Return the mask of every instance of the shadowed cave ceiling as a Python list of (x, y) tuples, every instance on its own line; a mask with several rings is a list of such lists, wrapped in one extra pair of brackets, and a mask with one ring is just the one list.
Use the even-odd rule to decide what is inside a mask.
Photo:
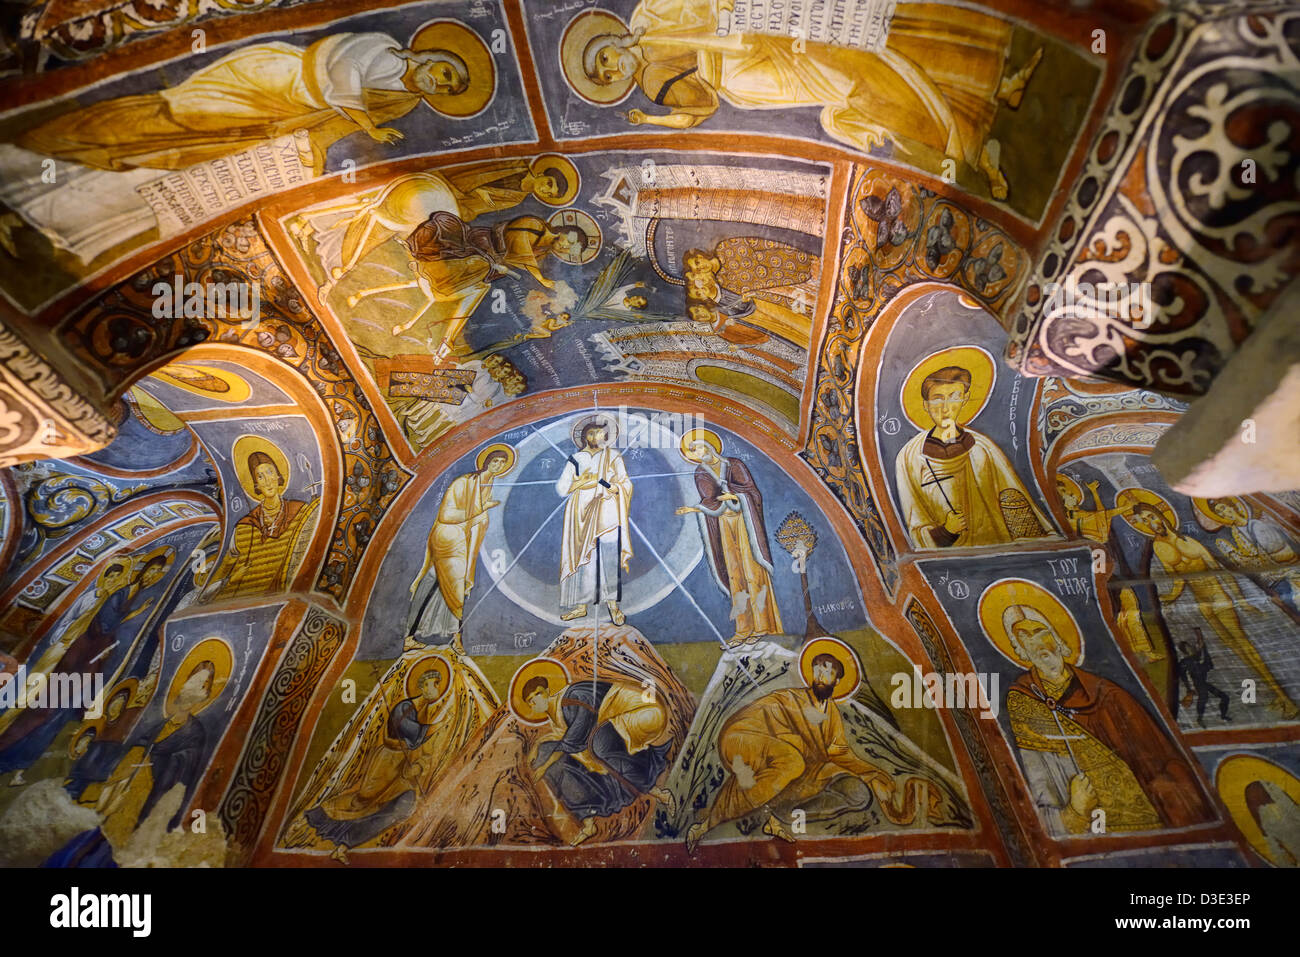
[(1186, 495), (1151, 462), (1152, 451), (1280, 304), (1300, 262), (1300, 14), (1284, 2), (745, 0), (429, 0), (410, 3), (53, 0), (5, 7), (0, 34), (0, 673), (0, 863), (53, 865), (906, 864), (921, 866), (1296, 866), (1300, 844), (1300, 492)]

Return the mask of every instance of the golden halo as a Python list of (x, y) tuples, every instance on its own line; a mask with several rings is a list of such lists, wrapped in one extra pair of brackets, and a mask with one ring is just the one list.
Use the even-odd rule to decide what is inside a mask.
[(1023, 660), (1016, 654), (1003, 623), (1004, 612), (1009, 606), (1022, 605), (1033, 609), (1046, 619), (1057, 636), (1069, 648), (1065, 660), (1072, 665), (1083, 664), (1084, 651), (1080, 629), (1072, 614), (1057, 598), (1039, 584), (1025, 579), (1002, 579), (989, 585), (980, 597), (978, 611), (980, 622), (986, 636), (1004, 657), (1023, 668), (1031, 668), (1031, 663)]
[(837, 682), (832, 694), (832, 699), (837, 702), (851, 697), (857, 690), (861, 682), (862, 670), (856, 653), (844, 641), (831, 637), (821, 637), (808, 642), (801, 651), (799, 662), (800, 673), (805, 686), (812, 687), (812, 661), (821, 654), (830, 654), (840, 662), (844, 669), (844, 674)]
[(688, 431), (684, 434), (679, 445), (680, 454), (687, 461), (695, 463), (699, 461), (690, 454), (689, 449), (696, 440), (702, 440), (711, 446), (718, 455), (722, 455), (722, 441), (715, 431), (703, 428), (696, 428)]
[(127, 697), (127, 708), (138, 691), (138, 678), (131, 677), (123, 680), (117, 684), (104, 696), (103, 703), (104, 716), (102, 720), (106, 725), (108, 721), (108, 704), (125, 690)]
[(531, 161), (529, 168), (535, 177), (553, 171), (558, 172), (568, 185), (565, 191), (553, 199), (546, 199), (534, 193), (537, 199), (550, 206), (561, 207), (573, 201), (580, 189), (581, 177), (576, 167), (568, 158), (558, 154), (544, 154)]
[(251, 388), (247, 381), (235, 373), (218, 367), (191, 363), (174, 363), (153, 372), (152, 377), (170, 386), (205, 398), (233, 404), (241, 403), (251, 396)]
[(69, 742), (68, 749), (68, 757), (76, 759), (76, 748), (78, 743), (92, 731), (98, 736), (102, 730), (102, 720), (93, 720), (83, 724), (83, 725), (73, 736)]
[(264, 437), (248, 434), (238, 437), (232, 447), (231, 456), (238, 479), (247, 496), (252, 500), (261, 502), (262, 498), (256, 491), (251, 470), (248, 465), (249, 458), (255, 452), (261, 452), (269, 456), (279, 471), (282, 480), (279, 489), (282, 494), (288, 486), (291, 473), (290, 463), (284, 452), (277, 446)]
[(507, 474), (516, 465), (517, 454), (513, 447), (504, 443), (496, 443), (485, 448), (479, 453), (475, 460), (477, 470), (482, 471), (488, 458), (495, 452), (502, 451), (506, 453), (508, 460), (508, 465), (506, 471), (500, 474)]
[(203, 661), (211, 661), (214, 667), (209, 694), (203, 703), (191, 711), (195, 716), (219, 697), (233, 669), (233, 651), (223, 639), (214, 636), (204, 639), (191, 648), (174, 673), (166, 695), (163, 714), (170, 719), (176, 712), (176, 700), (182, 687), (194, 669)]
[(145, 427), (161, 435), (175, 434), (186, 428), (185, 422), (175, 415), (150, 393), (138, 384), (127, 390), (125, 398), (135, 410), (139, 419)]
[(603, 425), (608, 430), (608, 444), (614, 447), (618, 438), (618, 426), (616, 417), (610, 413), (600, 412), (593, 415), (584, 416), (579, 418), (571, 430), (571, 437), (576, 448), (580, 451), (585, 447), (582, 441), (582, 433), (588, 425), (597, 424)]
[(559, 45), (559, 57), (561, 70), (570, 88), (585, 101), (600, 105), (612, 105), (626, 98), (635, 84), (635, 77), (628, 77), (609, 86), (593, 82), (584, 71), (583, 59), (588, 43), (597, 36), (611, 34), (620, 37), (630, 33), (628, 26), (621, 18), (608, 10), (592, 9), (580, 13), (572, 19), (566, 28)]
[[(1236, 522), (1226, 521), (1214, 512), (1210, 505), (1211, 498), (1197, 498), (1190, 499), (1196, 510), (1203, 516), (1210, 521), (1214, 527), (1235, 526)], [(1243, 499), (1238, 496), (1214, 496), (1214, 500), (1234, 502), (1244, 513), (1248, 520), (1251, 513), (1249, 508)]]
[(1149, 538), (1151, 534), (1135, 524), (1132, 519), (1132, 508), (1140, 503), (1156, 507), (1163, 515), (1170, 530), (1177, 530), (1179, 523), (1178, 518), (1171, 504), (1157, 493), (1137, 486), (1118, 491), (1115, 498), (1115, 507), (1123, 510), (1122, 516), (1129, 525)]
[(545, 724), (549, 717), (544, 715), (538, 718), (522, 697), (523, 686), (534, 677), (539, 676), (546, 678), (548, 685), (548, 694), (554, 694), (572, 682), (566, 667), (557, 660), (545, 657), (540, 657), (528, 661), (517, 670), (511, 680), (508, 699), (510, 709), (517, 719), (526, 724), (535, 725)]
[(421, 658), (412, 665), (406, 677), (404, 685), (407, 699), (419, 697), (420, 687), (420, 682), (426, 674), (433, 670), (439, 672), (440, 680), (440, 692), (435, 700), (440, 700), (450, 690), (451, 676), (451, 669), (447, 661), (437, 654), (431, 654)]
[(1073, 493), (1080, 505), (1082, 505), (1084, 501), (1083, 491), (1079, 484), (1074, 478), (1067, 474), (1059, 471), (1056, 475), (1056, 482), (1059, 486), (1064, 485)]
[(166, 545), (162, 545), (149, 551), (131, 557), (133, 564), (129, 572), (133, 579), (138, 572), (143, 570), (144, 566), (154, 559), (160, 557), (164, 558), (163, 569), (164, 578), (170, 570), (175, 560), (176, 554), (174, 549)]
[(921, 395), (921, 384), (928, 375), (950, 366), (960, 367), (971, 373), (971, 383), (967, 400), (957, 419), (958, 426), (964, 426), (978, 416), (987, 403), (993, 389), (996, 377), (996, 364), (992, 356), (984, 349), (974, 346), (963, 346), (942, 350), (923, 359), (909, 373), (900, 391), (901, 404), (905, 415), (918, 429), (927, 432), (935, 426), (924, 407)]
[[(422, 25), (413, 35), (408, 45), (409, 50), (420, 52), (436, 49), (455, 54), (465, 63), (469, 77), (469, 86), (464, 92), (424, 95), (424, 101), (438, 113), (458, 119), (469, 118), (483, 111), (492, 100), (496, 90), (496, 66), (488, 46), (478, 34), (462, 23), (448, 19), (437, 19)], [(483, 78), (489, 80), (484, 86)]]
[(548, 218), (547, 223), (551, 230), (557, 232), (566, 227), (577, 228), (585, 237), (582, 249), (575, 254), (563, 254), (553, 250), (552, 255), (564, 262), (574, 265), (581, 265), (592, 261), (599, 253), (603, 240), (602, 233), (599, 226), (591, 216), (581, 210), (569, 208), (557, 211)]
[(1256, 781), (1266, 781), (1275, 784), (1295, 802), (1300, 805), (1300, 782), (1295, 775), (1278, 765), (1255, 755), (1239, 754), (1230, 756), (1220, 763), (1215, 774), (1215, 786), (1236, 825), (1257, 853), (1276, 865), (1282, 866), (1270, 856), (1268, 843), (1246, 804), (1245, 791), (1249, 784)]

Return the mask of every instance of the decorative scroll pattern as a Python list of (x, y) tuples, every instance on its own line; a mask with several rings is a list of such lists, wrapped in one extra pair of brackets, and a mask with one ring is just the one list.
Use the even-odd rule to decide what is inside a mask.
[[(819, 360), (808, 445), (802, 454), (850, 512), (864, 534), (888, 592), (895, 593), (898, 581), (896, 554), (869, 489), (854, 428), (855, 392), (863, 341), (874, 320), (901, 289), (918, 282), (947, 282), (959, 287), (997, 317), (1009, 308), (1029, 263), (1022, 249), (1006, 234), (945, 197), (917, 185), (894, 181), (876, 169), (859, 168), (851, 188), (838, 286)], [(864, 370), (862, 386), (867, 397), (874, 393), (873, 370)], [(861, 421), (871, 422), (869, 403)]]
[[(316, 587), (340, 599), (345, 594), (367, 544), (394, 497), (409, 480), (409, 474), (398, 465), (370, 405), (321, 326), (280, 266), (252, 218), (232, 223), (192, 243), (117, 286), (80, 314), (65, 322), (58, 332), (68, 347), (103, 384), (106, 393), (116, 392), (167, 356), (206, 340), (256, 347), (298, 370), (319, 394), (335, 423), (343, 453), (342, 500), (330, 549)], [(182, 283), (260, 283), (260, 318), (244, 321), (237, 318), (195, 317), (155, 318), (155, 283), (175, 283), (178, 276)]]
[[(1037, 862), (1022, 833), (1013, 823), (1017, 818), (1017, 814), (998, 775), (997, 767), (976, 725), (977, 720), (969, 710), (959, 708), (952, 711), (955, 722), (980, 781), (985, 784), (985, 795), (1002, 838), (1004, 848), (1013, 866), (1035, 866)], [(923, 606), (914, 597), (908, 603), (905, 614), (930, 658), (943, 674), (953, 671), (952, 661), (936, 627)]]
[(347, 628), (346, 623), (315, 606), (310, 606), (303, 621), (291, 640), (265, 694), (219, 812), (234, 854), (249, 852), (265, 820), (273, 794), (280, 780), (305, 710), (326, 669), (343, 643)]
[[(1295, 196), (1300, 167), (1300, 14), (1292, 2), (1186, 3), (1153, 21), (1068, 203), (1060, 226), (1041, 255), (1008, 346), (1007, 358), (1027, 375), (1095, 375), (1179, 395), (1199, 395), (1300, 268), (1300, 203)], [(1085, 284), (1150, 282), (1154, 318), (1051, 300), (1048, 284), (1069, 288)]]
[(1117, 413), (1163, 411), (1182, 414), (1187, 409), (1186, 403), (1158, 393), (1138, 389), (1095, 394), (1077, 390), (1069, 380), (1051, 377), (1044, 384), (1037, 424), (1042, 441), (1042, 454), (1046, 462), (1056, 440), (1068, 429), (1080, 422)]
[(74, 391), (64, 379), (12, 332), (0, 324), (0, 468), (27, 461), (63, 457), (90, 452), (107, 445), (117, 431), (111, 422)]

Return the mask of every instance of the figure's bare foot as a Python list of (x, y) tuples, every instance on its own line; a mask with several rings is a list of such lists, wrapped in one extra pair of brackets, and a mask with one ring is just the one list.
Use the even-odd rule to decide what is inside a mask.
[(9, 787), (17, 787), (27, 784), (23, 777), (23, 770), (19, 769), (14, 774), (9, 783)]
[(686, 847), (688, 854), (693, 855), (695, 852), (701, 839), (707, 831), (707, 824), (703, 822), (698, 822), (691, 825), (686, 834)]
[(780, 839), (789, 843), (794, 843), (795, 839), (784, 826), (775, 816), (770, 814), (762, 829), (763, 833)]
[(1001, 81), (996, 96), (1012, 109), (1016, 109), (1020, 106), (1024, 91), (1042, 57), (1043, 48), (1039, 47), (1023, 67), (1010, 76), (1004, 77)]
[(666, 787), (658, 786), (650, 789), (649, 794), (657, 800), (664, 804), (668, 815), (671, 816), (676, 813), (676, 800), (674, 795)]
[(986, 143), (982, 149), (978, 164), (979, 170), (988, 178), (990, 194), (995, 199), (1004, 200), (1008, 197), (1009, 188), (1007, 180), (993, 159)]
[(562, 621), (571, 621), (576, 619), (585, 617), (587, 613), (587, 606), (584, 604), (578, 606), (569, 612), (560, 616)]
[(581, 829), (570, 842), (570, 846), (576, 847), (595, 836), (597, 826), (595, 817), (589, 817), (584, 821)]
[(409, 634), (404, 638), (403, 651), (406, 652), (417, 650), (425, 646), (417, 640), (413, 634)]
[(462, 641), (461, 633), (457, 633), (453, 638), (450, 647), (455, 654), (462, 656), (465, 654), (465, 650)]
[(340, 844), (335, 846), (335, 849), (330, 853), (330, 858), (337, 861), (342, 864), (347, 865), (350, 863), (347, 852), (346, 846)]
[(625, 616), (618, 606), (617, 602), (611, 600), (606, 603), (610, 614), (611, 620), (614, 625), (620, 626), (624, 624), (626, 620)]

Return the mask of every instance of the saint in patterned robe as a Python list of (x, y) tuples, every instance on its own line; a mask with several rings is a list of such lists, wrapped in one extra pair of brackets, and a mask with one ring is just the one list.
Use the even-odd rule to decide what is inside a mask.
[(305, 501), (282, 498), (281, 510), (274, 519), (268, 518), (262, 505), (256, 506), (236, 524), (231, 548), (213, 576), (214, 581), (226, 580), (219, 594), (224, 597), (285, 591), (315, 528), (319, 499)]
[(1093, 786), (1109, 832), (1188, 827), (1214, 817), (1199, 789), (1194, 773), (1157, 723), (1135, 698), (1114, 682), (1071, 667), (1071, 680), (1058, 699), (1049, 696), (1033, 672), (1022, 673), (1008, 690), (1006, 706), (1015, 740), (1039, 813), (1049, 832), (1058, 836), (1088, 833), (1092, 821), (1077, 814), (1070, 806), (1069, 780), (1082, 772)]

